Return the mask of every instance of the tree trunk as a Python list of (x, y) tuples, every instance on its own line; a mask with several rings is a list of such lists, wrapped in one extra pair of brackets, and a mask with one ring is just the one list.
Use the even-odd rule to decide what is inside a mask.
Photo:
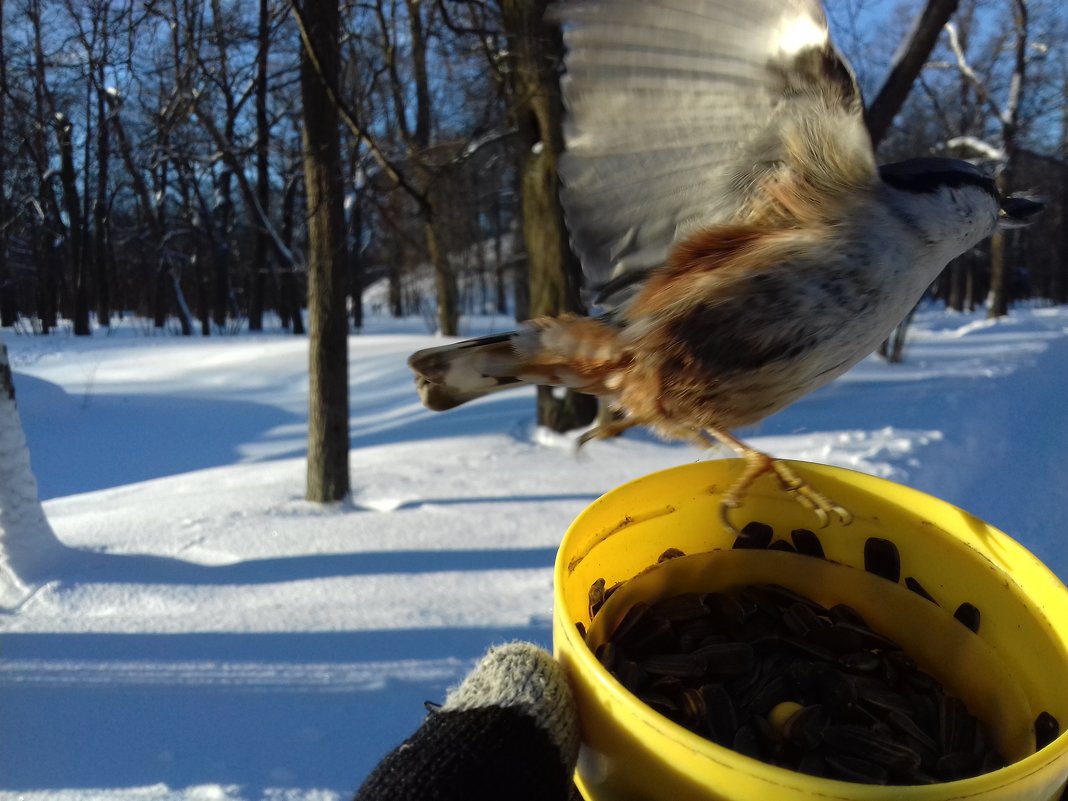
[[(1004, 191), (1007, 183), (1006, 172), (1015, 163), (1020, 112), (1026, 76), (1029, 19), (1026, 0), (1014, 0), (1014, 25), (1016, 36), (1014, 45), (1015, 63), (1010, 82), (1009, 96), (1002, 114), (1002, 146), (1006, 168), (998, 177), (999, 189)], [(1008, 315), (1009, 270), (1006, 261), (1005, 233), (1000, 229), (991, 237), (990, 256), (990, 288), (988, 296), (987, 317), (993, 318)]]
[(48, 565), (63, 549), (47, 521), (38, 498), (36, 481), (31, 470), (29, 455), (15, 400), (15, 391), (5, 345), (0, 342), (0, 610), (13, 610), (29, 594), (33, 586), (42, 576)]
[[(337, 0), (306, 0), (303, 11), (309, 38), (301, 52), (300, 72), (303, 113), (304, 174), (308, 212), (309, 261), (308, 282), (310, 367), (309, 382), (309, 429), (306, 498), (317, 503), (345, 499), (349, 491), (348, 454), (349, 447), (348, 402), (345, 233), (343, 207), (342, 164), (339, 137), (339, 114), (328, 87), (336, 86), (339, 73), (339, 13)], [(312, 50), (316, 58), (309, 58), (308, 49)]]
[(155, 329), (161, 330), (166, 326), (168, 304), (167, 303), (169, 277), (167, 267), (161, 261), (156, 268), (152, 306), (153, 310), (153, 324)]
[[(114, 135), (119, 157), (125, 167), (127, 176), (138, 202), (138, 229), (147, 229), (151, 251), (154, 255), (152, 263), (155, 278), (155, 292), (150, 284), (141, 291), (152, 292), (153, 300), (149, 301), (157, 327), (162, 329), (166, 316), (165, 293), (160, 291), (164, 257), (164, 220), (161, 203), (153, 202), (153, 195), (137, 161), (123, 121), (121, 100), (117, 95), (105, 94), (109, 109), (109, 129)], [(162, 198), (166, 195), (167, 177), (167, 166), (164, 162), (157, 169), (158, 181), (156, 197)]]
[(363, 328), (364, 322), (362, 300), (362, 295), (364, 286), (362, 241), (364, 233), (363, 222), (363, 216), (360, 200), (357, 196), (352, 205), (349, 221), (349, 240), (350, 244), (349, 259), (349, 292), (352, 316), (352, 326), (354, 330), (359, 331)]
[(232, 254), (230, 245), (233, 222), (232, 180), (233, 172), (225, 166), (219, 177), (219, 203), (215, 209), (214, 234), (210, 239), (213, 257), (212, 298), (212, 321), (219, 332), (225, 330), (230, 301), (230, 265)]
[[(257, 135), (256, 144), (256, 171), (257, 177), (256, 190), (260, 205), (265, 214), (269, 213), (270, 190), (269, 171), (269, 124), (267, 111), (269, 36), (269, 15), (268, 0), (259, 0), (257, 65), (255, 106)], [(266, 278), (270, 274), (268, 233), (254, 216), (252, 221), (255, 232), (255, 240), (248, 310), (249, 329), (255, 331), (262, 330)]]
[(974, 312), (978, 303), (976, 284), (976, 272), (975, 265), (970, 259), (966, 265), (964, 294), (965, 300), (965, 311), (970, 312)]
[(453, 270), (443, 246), (431, 211), (428, 207), (424, 212), (424, 233), (428, 255), (434, 268), (435, 286), (437, 297), (437, 317), (439, 334), (453, 336), (459, 334), (458, 288)]
[[(563, 115), (557, 67), (562, 61), (563, 45), (559, 30), (543, 21), (547, 0), (501, 0), (504, 22), (514, 63), (512, 70), (512, 104), (518, 135), (519, 168), (523, 234), (526, 245), (531, 317), (582, 310), (578, 289), (579, 264), (570, 249), (559, 193), (557, 162), (563, 147), (562, 123)], [(588, 425), (597, 414), (596, 398), (567, 391), (562, 393), (539, 387), (537, 422), (555, 431), (564, 431)]]
[(77, 187), (77, 178), (74, 164), (71, 132), (72, 126), (66, 118), (57, 115), (57, 130), (61, 160), (60, 179), (63, 189), (64, 205), (69, 220), (70, 258), (75, 287), (73, 322), (75, 335), (86, 336), (90, 334), (89, 313), (89, 294), (82, 208)]
[[(181, 284), (182, 270), (178, 268), (181, 263), (177, 258), (170, 261), (166, 274), (169, 289), (173, 295), (175, 310), (179, 320), (182, 336), (193, 336), (193, 314), (188, 305)], [(180, 189), (179, 195), (182, 199), (182, 213), (192, 231), (197, 231), (197, 227), (194, 223), (197, 214), (192, 207), (192, 199), (195, 193), (202, 200), (199, 187), (195, 187), (195, 180), (190, 163), (179, 163), (176, 172)], [(200, 258), (198, 252), (201, 237), (197, 236), (192, 243), (187, 265), (200, 270)], [(208, 295), (208, 291), (204, 284), (203, 274), (198, 281), (194, 273), (199, 296), (206, 299)]]
[(958, 259), (952, 262), (947, 270), (948, 286), (948, 290), (946, 300), (948, 308), (961, 313), (964, 309), (964, 273), (965, 267), (964, 260)]
[(194, 252), (189, 259), (193, 274), (195, 285), (197, 289), (197, 317), (200, 323), (201, 336), (210, 337), (211, 329), (211, 319), (210, 290), (208, 284), (208, 278), (204, 273), (201, 259), (198, 253)]
[(404, 317), (405, 311), (402, 288), (401, 263), (401, 254), (400, 247), (392, 250), (387, 260), (388, 270), (388, 292), (390, 315), (395, 318)]
[[(8, 88), (6, 64), (7, 56), (4, 46), (5, 27), (4, 22), (4, 6), (0, 2), (0, 221), (9, 221), (6, 171), (7, 163), (7, 142), (6, 115)], [(13, 326), (17, 320), (16, 282), (8, 273), (7, 254), (9, 226), (0, 222), (0, 328)]]
[(915, 306), (893, 330), (887, 339), (880, 345), (879, 354), (889, 363), (895, 364), (903, 361), (908, 329), (915, 312)]
[[(292, 267), (292, 265), (285, 264), (280, 267), (278, 304), (282, 327), (287, 330), (292, 326), (293, 333), (303, 335), (301, 308), (301, 301)], [(293, 246), (297, 195), (299, 185), (303, 180), (298, 172), (288, 178), (282, 197), (281, 237), (285, 246), (291, 250)]]
[(987, 298), (987, 308), (986, 315), (989, 319), (1004, 316), (1008, 314), (1008, 279), (1005, 252), (1005, 233), (999, 229), (993, 235), (990, 240), (990, 286)]
[(503, 214), (499, 191), (494, 191), (492, 195), (492, 209), (494, 225), (494, 271), (495, 309), (498, 314), (505, 314), (507, 310), (507, 302), (504, 259), (503, 254)]
[(174, 296), (176, 311), (180, 326), (182, 336), (193, 336), (193, 316), (186, 300), (181, 284), (179, 270), (172, 268), (165, 273)]
[[(104, 84), (104, 56), (96, 64), (97, 120), (97, 151), (96, 155), (97, 181), (96, 193), (93, 204), (93, 273), (95, 284), (97, 323), (104, 328), (109, 327), (111, 314), (111, 285), (108, 267), (108, 214), (109, 204), (108, 197), (110, 146), (108, 115), (105, 98), (107, 93)], [(105, 41), (103, 53), (107, 54), (107, 25), (106, 20), (103, 26)]]
[(33, 43), (33, 81), (34, 119), (31, 129), (30, 141), (38, 183), (38, 195), (45, 203), (46, 212), (40, 224), (35, 226), (34, 249), (37, 256), (38, 284), (37, 304), (43, 333), (53, 330), (58, 322), (62, 297), (66, 288), (63, 274), (62, 257), (54, 243), (65, 231), (60, 201), (51, 179), (52, 157), (50, 153), (48, 133), (50, 126), (48, 121), (55, 117), (55, 103), (47, 82), (47, 68), (44, 50), (40, 1), (30, 0), (25, 8), (31, 24)]
[(34, 229), (33, 250), (37, 263), (37, 278), (38, 282), (36, 302), (42, 334), (47, 334), (57, 326), (59, 315), (57, 305), (59, 290), (56, 275), (59, 269), (57, 262), (57, 255), (53, 244), (54, 234), (45, 228)]
[[(441, 201), (433, 199), (433, 176), (422, 160), (427, 158), (433, 126), (428, 64), (428, 41), (422, 15), (426, 5), (420, 0), (407, 0), (408, 32), (415, 105), (414, 112), (414, 132), (404, 125), (411, 155), (416, 166), (415, 173), (422, 195), (417, 199), (420, 209), (427, 254), (433, 268), (437, 298), (437, 319), (439, 332), (447, 337), (459, 334), (459, 315), (457, 279), (446, 248), (447, 237), (443, 236), (435, 206)], [(396, 108), (400, 114), (404, 114), (404, 104), (400, 99), (403, 91), (394, 75), (394, 95)]]

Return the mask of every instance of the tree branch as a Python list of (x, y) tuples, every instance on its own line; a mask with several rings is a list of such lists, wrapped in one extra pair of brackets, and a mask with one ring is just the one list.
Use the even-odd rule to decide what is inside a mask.
[(959, 0), (928, 0), (924, 10), (895, 58), (889, 75), (865, 114), (866, 124), (875, 147), (884, 138), (897, 114), (906, 100), (910, 90), (937, 41), (940, 32), (958, 8)]
[(1004, 125), (1005, 116), (1002, 110), (990, 95), (986, 85), (970, 65), (963, 51), (956, 27), (951, 23), (947, 23), (944, 28), (946, 33), (949, 46), (956, 59), (958, 69), (968, 82), (972, 84), (976, 91), (981, 103), (987, 106), (998, 120)]
[(383, 151), (375, 140), (357, 120), (355, 116), (339, 96), (335, 87), (323, 73), (321, 62), (310, 39), (303, 13), (294, 0), (290, 4), (300, 35), (302, 43), (311, 64), (322, 82), (330, 102), (336, 106), (342, 119), (353, 135), (367, 147), (370, 154), (392, 182), (407, 193), (422, 209), (429, 209), (431, 203), (426, 193), (411, 183), (401, 171)]
[(282, 240), (259, 201), (257, 195), (244, 170), (244, 166), (238, 160), (229, 142), (217, 126), (209, 113), (201, 113), (200, 104), (201, 94), (194, 92), (193, 98), (194, 108), (203, 125), (219, 149), (222, 159), (231, 170), (237, 181), (246, 202), (252, 210), (260, 226), (267, 232), (273, 249), (281, 262), (291, 269), (296, 264), (294, 255)]

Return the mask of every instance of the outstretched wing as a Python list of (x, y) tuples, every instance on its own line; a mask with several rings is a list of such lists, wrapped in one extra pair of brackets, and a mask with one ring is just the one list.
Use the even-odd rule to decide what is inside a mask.
[(729, 222), (759, 223), (771, 213), (762, 195), (769, 179), (812, 186), (816, 196), (833, 203), (834, 194), (877, 179), (870, 139), (864, 126), (862, 100), (851, 69), (830, 42), (826, 20), (818, 0), (564, 0), (550, 12), (563, 26), (567, 52), (563, 91), (569, 117), (565, 126), (566, 151), (561, 162), (562, 197), (574, 246), (583, 263), (588, 288), (600, 289), (610, 308), (629, 294), (624, 290), (664, 263), (671, 244), (697, 227)]

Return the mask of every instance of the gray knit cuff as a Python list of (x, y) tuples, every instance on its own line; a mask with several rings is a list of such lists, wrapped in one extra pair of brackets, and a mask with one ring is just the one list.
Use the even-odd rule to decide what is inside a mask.
[(524, 642), (514, 642), (492, 648), (459, 686), (450, 691), (441, 711), (462, 711), (492, 706), (514, 708), (533, 719), (537, 725), (549, 735), (567, 764), (573, 764), (577, 757), (579, 742), (577, 712), (573, 696), (562, 667), (550, 654), (535, 645)]

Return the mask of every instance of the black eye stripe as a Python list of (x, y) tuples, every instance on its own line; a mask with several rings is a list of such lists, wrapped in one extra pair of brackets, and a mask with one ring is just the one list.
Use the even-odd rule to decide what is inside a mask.
[(922, 194), (934, 192), (945, 186), (956, 188), (964, 186), (974, 186), (987, 192), (994, 198), (1000, 201), (1001, 196), (993, 179), (983, 171), (968, 162), (952, 159), (930, 158), (920, 158), (880, 166), (880, 176), (885, 183), (896, 189)]

